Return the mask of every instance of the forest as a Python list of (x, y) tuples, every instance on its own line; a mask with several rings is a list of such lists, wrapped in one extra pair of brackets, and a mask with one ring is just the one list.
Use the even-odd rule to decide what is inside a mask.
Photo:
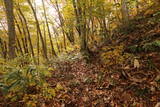
[(0, 107), (160, 107), (160, 0), (0, 0)]

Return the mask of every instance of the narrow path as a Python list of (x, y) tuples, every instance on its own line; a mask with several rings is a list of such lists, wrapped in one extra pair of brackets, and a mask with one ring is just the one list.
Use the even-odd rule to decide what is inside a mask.
[[(105, 65), (101, 63), (99, 58), (97, 56), (93, 62), (87, 65), (83, 59), (68, 60), (59, 62), (57, 69), (59, 70), (52, 72), (53, 76), (48, 80), (51, 85), (51, 86), (55, 87), (57, 83), (60, 83), (64, 88), (64, 90), (58, 93), (57, 94), (56, 98), (49, 102), (48, 105), (50, 107), (54, 106), (59, 107), (63, 106), (68, 107), (89, 107), (93, 106), (98, 107), (121, 107), (125, 106), (130, 107), (130, 106), (143, 107), (154, 107), (155, 104), (160, 100), (159, 95), (160, 95), (160, 91), (155, 91), (150, 88), (152, 85), (149, 83), (144, 81), (138, 82), (137, 83), (135, 78), (142, 78), (146, 75), (143, 75), (144, 71), (142, 71), (143, 73), (137, 72), (139, 73), (135, 74), (132, 73), (133, 69), (131, 68), (127, 70), (124, 70), (123, 68), (119, 68), (115, 65), (112, 70), (111, 72), (107, 70), (107, 65)], [(147, 77), (147, 79), (156, 74), (150, 72), (148, 73), (150, 77)], [(130, 76), (131, 74), (132, 78), (126, 76)], [(126, 71), (122, 73), (122, 70)], [(154, 81), (153, 79), (152, 82)]]

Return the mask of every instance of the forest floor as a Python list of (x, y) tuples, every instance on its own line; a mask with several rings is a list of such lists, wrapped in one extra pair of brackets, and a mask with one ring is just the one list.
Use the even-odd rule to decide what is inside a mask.
[(121, 34), (117, 32), (111, 44), (107, 44), (99, 47), (95, 50), (90, 62), (87, 62), (84, 60), (79, 52), (73, 52), (62, 54), (50, 64), (50, 71), (53, 75), (49, 78), (47, 78), (47, 82), (54, 88), (59, 84), (60, 91), (57, 92), (55, 97), (51, 101), (45, 102), (45, 106), (41, 107), (153, 107), (160, 102), (160, 52), (159, 54), (160, 46), (160, 13), (153, 14), (148, 17), (133, 20), (131, 24), (131, 28), (128, 26), (125, 27), (128, 29), (122, 28)]
[[(147, 18), (133, 21), (134, 25), (134, 29), (126, 29), (131, 31), (126, 34), (118, 34), (120, 38), (118, 38), (109, 45), (105, 45), (97, 49), (97, 51), (93, 57), (90, 63), (84, 61), (79, 53), (73, 53), (62, 55), (63, 60), (55, 62), (53, 68), (57, 69), (52, 71), (53, 76), (47, 80), (51, 85), (51, 86), (55, 87), (57, 83), (62, 85), (63, 90), (58, 93), (56, 97), (53, 101), (48, 102), (48, 107), (53, 107), (51, 106), (60, 107), (94, 107), (153, 107), (160, 102), (160, 54), (153, 49), (145, 51), (139, 49), (146, 43), (151, 43), (156, 40), (160, 41), (160, 25), (159, 21), (153, 21), (156, 17), (149, 17)], [(134, 52), (128, 53), (127, 47), (135, 45), (138, 47), (137, 53), (133, 47)], [(159, 45), (156, 45), (156, 49), (159, 49)], [(154, 48), (153, 46), (149, 48)]]
[[(159, 80), (160, 76), (160, 71), (150, 70), (145, 66), (146, 61), (140, 63), (145, 65), (137, 69), (134, 68), (133, 65), (128, 65), (124, 67), (113, 65), (112, 69), (103, 63), (99, 58), (95, 58), (94, 62), (88, 64), (82, 59), (78, 59), (71, 61), (58, 62), (61, 64), (61, 65), (57, 71), (53, 71), (53, 76), (47, 81), (54, 87), (57, 83), (61, 84), (64, 88), (64, 90), (60, 91), (54, 100), (50, 102), (48, 102), (48, 106), (51, 107), (53, 106), (58, 107), (64, 106), (67, 107), (89, 107), (93, 106), (100, 107), (154, 107), (160, 99), (159, 94), (160, 96), (160, 84), (155, 81)], [(154, 57), (154, 55), (156, 54), (152, 53)]]

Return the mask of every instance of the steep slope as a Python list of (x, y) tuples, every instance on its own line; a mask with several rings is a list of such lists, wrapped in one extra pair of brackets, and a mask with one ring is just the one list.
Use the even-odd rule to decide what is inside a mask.
[[(53, 71), (53, 76), (48, 80), (53, 87), (58, 82), (63, 86), (65, 90), (59, 93), (59, 95), (48, 104), (49, 107), (55, 105), (53, 106), (77, 107), (81, 106), (90, 107), (92, 106), (101, 107), (154, 107), (160, 100), (160, 55), (158, 51), (159, 47), (160, 33), (160, 11), (155, 12), (142, 18), (135, 18), (134, 20), (130, 21), (130, 25), (126, 26), (122, 26), (119, 28), (119, 32), (115, 34), (116, 39), (111, 44), (101, 47), (93, 59), (91, 63), (87, 63), (79, 56), (81, 55), (72, 56), (72, 54), (66, 55), (66, 57), (70, 56), (70, 60), (62, 60), (57, 62), (57, 71)], [(145, 47), (149, 50), (138, 49)], [(153, 50), (149, 48), (154, 48)], [(133, 47), (135, 48), (128, 48)]]

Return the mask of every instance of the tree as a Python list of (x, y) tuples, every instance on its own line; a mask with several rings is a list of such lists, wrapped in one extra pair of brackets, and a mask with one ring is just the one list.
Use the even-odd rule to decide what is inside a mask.
[(44, 0), (42, 0), (43, 8), (44, 12), (45, 20), (47, 27), (49, 38), (51, 46), (52, 51), (52, 55), (55, 56), (57, 56), (54, 48), (51, 34), (48, 21), (46, 12)]
[(86, 27), (87, 23), (86, 14), (86, 8), (87, 10), (85, 3), (85, 1), (84, 0), (81, 2), (77, 0), (73, 0), (73, 5), (76, 17), (76, 22), (77, 26), (76, 28), (80, 37), (80, 46), (81, 50), (80, 50), (83, 56), (85, 56), (89, 57), (90, 55), (90, 51), (87, 45), (86, 40), (86, 35), (87, 37), (86, 32)]
[[(29, 30), (27, 21), (19, 6), (18, 10), (22, 18), (21, 20), (23, 19), (23, 21), (21, 23), (24, 23), (25, 27), (24, 28), (27, 30), (27, 33), (28, 34), (27, 37), (28, 37), (29, 44), (30, 48), (33, 58), (34, 59), (35, 56), (35, 54), (34, 54), (33, 45), (32, 45), (32, 40), (31, 39), (30, 31)], [(37, 62), (34, 60), (35, 63)], [(24, 22), (23, 21), (24, 21)]]
[(45, 59), (48, 60), (47, 52), (47, 48), (43, 38), (42, 33), (41, 31), (39, 22), (37, 16), (36, 11), (35, 11), (33, 6), (30, 0), (27, 0), (28, 3), (32, 11), (36, 22), (36, 26), (39, 34), (42, 45), (43, 53)]
[(123, 24), (126, 24), (124, 25), (128, 24), (129, 20), (129, 15), (128, 11), (127, 0), (122, 0), (121, 3), (122, 3), (121, 6), (122, 16), (122, 20)]
[(16, 40), (15, 39), (16, 35), (15, 30), (14, 15), (13, 10), (13, 0), (4, 0), (4, 2), (6, 10), (6, 14), (7, 20), (8, 30), (9, 44), (8, 43), (9, 47), (9, 50), (8, 55), (9, 53), (9, 58), (12, 59), (16, 57), (15, 49), (16, 45)]

